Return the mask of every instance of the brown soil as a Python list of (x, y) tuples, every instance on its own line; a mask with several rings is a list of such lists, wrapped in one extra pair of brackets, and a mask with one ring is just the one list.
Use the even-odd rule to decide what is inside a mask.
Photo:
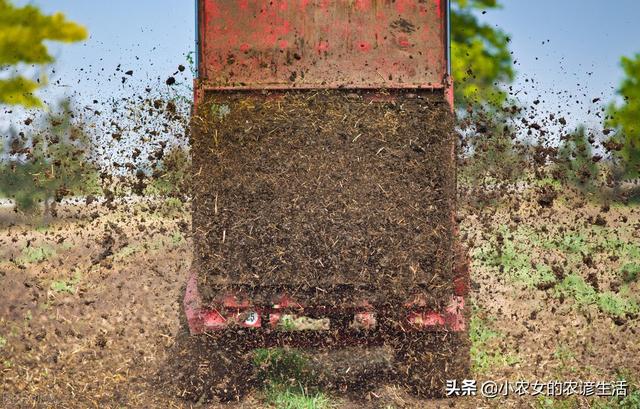
[(258, 290), (270, 286), (286, 286), (288, 291), (307, 300), (317, 294), (321, 303), (346, 297), (345, 289), (359, 288), (358, 295), (375, 302), (389, 301), (397, 296), (427, 290), (433, 301), (440, 301), (451, 293), (452, 271), (453, 219), (455, 187), (453, 119), (445, 103), (426, 92), (417, 94), (397, 93), (382, 95), (364, 92), (357, 94), (340, 91), (300, 92), (277, 94), (234, 93), (213, 95), (201, 109), (192, 138), (194, 185), (194, 225), (195, 267), (199, 273), (199, 285), (206, 301), (212, 300), (220, 288), (243, 284), (248, 286), (254, 299), (264, 295)]
[[(0, 267), (0, 335), (3, 339), (0, 349), (0, 406), (13, 408), (166, 407), (188, 408), (195, 406), (172, 389), (158, 386), (156, 374), (162, 371), (179, 334), (178, 327), (180, 306), (176, 301), (189, 271), (190, 240), (171, 240), (181, 222), (188, 221), (188, 215), (166, 216), (147, 210), (131, 209), (120, 214), (108, 211), (92, 221), (83, 216), (58, 221), (44, 231), (23, 225), (2, 226), (0, 237), (2, 256)], [(563, 302), (550, 296), (552, 291), (523, 287), (508, 280), (494, 269), (486, 269), (477, 260), (472, 271), (474, 284), (472, 297), (479, 310), (475, 316), (492, 322), (491, 329), (502, 333), (488, 345), (480, 345), (481, 351), (517, 356), (517, 363), (496, 363), (469, 376), (480, 380), (615, 380), (620, 371), (627, 371), (631, 380), (640, 378), (638, 362), (629, 358), (640, 354), (637, 341), (640, 322), (637, 318), (621, 323), (591, 307), (586, 310), (578, 309), (570, 298)], [(505, 207), (488, 212), (492, 217), (480, 217), (478, 209), (462, 208), (465, 219), (462, 230), (473, 245), (472, 254), (487, 244), (491, 234), (504, 224), (537, 229), (556, 227), (578, 232), (584, 229), (584, 217), (598, 214), (598, 206), (584, 205), (580, 208), (555, 201), (552, 209), (541, 212), (533, 200), (523, 200), (524, 205), (516, 211)], [(511, 396), (507, 399), (418, 400), (397, 386), (377, 386), (373, 388), (354, 388), (358, 393), (344, 395), (328, 392), (337, 408), (521, 408), (536, 407), (536, 398)], [(636, 242), (640, 211), (635, 207), (613, 207), (603, 216), (607, 221), (606, 236)], [(611, 286), (610, 275), (626, 263), (633, 261), (612, 250), (612, 254), (594, 255), (594, 267), (601, 287)], [(138, 251), (125, 251), (120, 238), (116, 237), (113, 254), (94, 265), (92, 255), (102, 253), (103, 230), (109, 225), (119, 229)], [(368, 370), (386, 369), (386, 360), (349, 349), (351, 360), (359, 363), (353, 370), (368, 376)], [(28, 244), (35, 249), (49, 244), (57, 249), (56, 254), (43, 261), (20, 260)], [(224, 406), (234, 408), (268, 408), (260, 389), (254, 389), (241, 403)], [(82, 274), (71, 292), (52, 290), (52, 282), (73, 278), (76, 270)], [(317, 366), (337, 369), (337, 382), (349, 361), (339, 355)], [(193, 365), (205, 362), (196, 356), (185, 360)], [(575, 407), (589, 407), (589, 401), (580, 398)], [(9, 220), (11, 212), (0, 213), (2, 220)], [(164, 372), (165, 377), (179, 377), (177, 372)], [(211, 403), (202, 407), (219, 408), (219, 404)], [(558, 233), (553, 229), (548, 234), (552, 239)], [(637, 293), (637, 281), (631, 289)]]
[[(163, 407), (168, 395), (151, 386), (152, 376), (164, 359), (167, 348), (172, 345), (177, 326), (176, 316), (178, 291), (184, 280), (184, 271), (189, 267), (189, 250), (179, 228), (188, 219), (186, 214), (169, 216), (151, 212), (147, 206), (135, 205), (115, 211), (89, 207), (78, 210), (61, 209), (61, 214), (73, 214), (71, 218), (57, 220), (49, 226), (37, 228), (27, 225), (3, 225), (0, 239), (2, 246), (0, 265), (0, 335), (6, 343), (0, 350), (0, 361), (3, 366), (0, 375), (0, 408), (70, 408), (144, 406)], [(48, 249), (43, 257), (28, 257), (40, 249)], [(9, 220), (10, 212), (1, 213)]]
[[(211, 333), (190, 337), (185, 329), (178, 335), (159, 376), (154, 382), (160, 388), (191, 402), (227, 402), (242, 401), (251, 393), (260, 390), (281, 373), (287, 374), (286, 378), (277, 380), (281, 384), (297, 387), (302, 385), (314, 391), (319, 390), (336, 394), (357, 402), (369, 393), (385, 385), (393, 385), (419, 397), (444, 397), (445, 381), (450, 379), (465, 380), (469, 373), (469, 348), (467, 333), (427, 332), (406, 333), (402, 336), (386, 337), (381, 347), (351, 346), (344, 343), (335, 343), (327, 348), (308, 348), (295, 350), (305, 361), (304, 367), (298, 370), (283, 363), (272, 362), (258, 366), (253, 363), (256, 349), (263, 346), (260, 333), (253, 331), (229, 330), (225, 333)], [(289, 333), (290, 337), (300, 340), (311, 335), (303, 333)], [(287, 348), (288, 343), (285, 339), (280, 348)], [(327, 333), (314, 335), (328, 337)]]

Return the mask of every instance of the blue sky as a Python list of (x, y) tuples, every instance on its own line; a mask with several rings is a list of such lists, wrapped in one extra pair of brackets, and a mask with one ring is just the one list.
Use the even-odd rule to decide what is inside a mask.
[[(74, 97), (82, 102), (97, 100), (102, 102), (107, 98), (131, 93), (132, 88), (143, 88), (149, 85), (166, 88), (165, 79), (176, 71), (179, 64), (187, 65), (186, 54), (194, 49), (194, 6), (192, 1), (171, 1), (165, 0), (143, 1), (126, 1), (120, 0), (100, 1), (55, 0), (20, 1), (13, 2), (20, 5), (34, 3), (47, 13), (61, 11), (70, 19), (87, 27), (91, 37), (83, 43), (70, 44), (49, 43), (50, 52), (56, 57), (55, 72), (49, 74), (50, 85), (40, 95), (49, 102), (53, 102), (62, 95), (69, 95), (75, 91)], [(121, 79), (128, 70), (134, 70), (133, 77), (128, 77), (126, 85), (121, 84)], [(179, 78), (185, 83), (189, 83), (191, 79), (188, 70)], [(115, 70), (120, 64), (120, 71)]]
[[(501, 28), (512, 36), (511, 47), (514, 53), (518, 75), (514, 89), (529, 93), (526, 100), (540, 99), (547, 111), (568, 111), (571, 115), (566, 118), (575, 122), (591, 123), (598, 119), (589, 113), (612, 100), (623, 75), (619, 62), (622, 55), (630, 56), (640, 52), (640, 2), (633, 0), (604, 1), (600, 0), (503, 0), (503, 9), (489, 12), (484, 16), (486, 21)], [(594, 104), (590, 102), (595, 98), (601, 98), (600, 102)]]
[[(540, 99), (545, 110), (561, 113), (568, 112), (570, 121), (592, 123), (597, 120), (590, 112), (614, 98), (615, 90), (622, 76), (618, 61), (622, 55), (631, 55), (640, 52), (640, 2), (631, 0), (602, 1), (590, 0), (502, 0), (504, 8), (487, 12), (481, 19), (504, 29), (512, 38), (511, 47), (516, 60), (518, 76), (514, 88), (525, 102)], [(51, 85), (41, 95), (50, 100), (73, 91), (77, 92), (76, 98), (87, 101), (125, 94), (132, 88), (146, 86), (165, 87), (164, 80), (174, 72), (179, 64), (185, 64), (185, 55), (193, 49), (194, 27), (194, 1), (161, 0), (147, 1), (126, 1), (30, 0), (47, 12), (62, 11), (71, 19), (86, 25), (92, 37), (83, 44), (63, 45), (52, 44), (51, 49), (58, 59)], [(120, 63), (122, 71), (134, 70), (134, 76), (123, 86), (120, 80), (122, 73), (115, 70)], [(191, 78), (184, 74), (179, 80), (188, 83)], [(601, 98), (601, 102), (591, 104), (593, 98)], [(29, 2), (22, 0), (15, 3), (24, 4)]]

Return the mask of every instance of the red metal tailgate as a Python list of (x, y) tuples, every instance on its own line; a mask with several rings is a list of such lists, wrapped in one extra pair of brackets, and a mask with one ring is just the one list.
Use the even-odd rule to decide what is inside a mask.
[(199, 67), (200, 85), (205, 89), (357, 88), (444, 88), (447, 72), (447, 0), (200, 0), (198, 9)]

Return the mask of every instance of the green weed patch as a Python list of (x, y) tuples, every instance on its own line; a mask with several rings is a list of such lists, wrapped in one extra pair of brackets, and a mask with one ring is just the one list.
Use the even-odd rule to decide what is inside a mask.
[(495, 341), (501, 336), (500, 332), (492, 328), (492, 320), (486, 318), (482, 318), (478, 315), (480, 310), (476, 308), (470, 320), (470, 325), (469, 334), (471, 342), (471, 346), (470, 350), (472, 363), (472, 370), (477, 373), (485, 372), (490, 369), (496, 367), (512, 365), (520, 361), (516, 355), (502, 353), (495, 345)]

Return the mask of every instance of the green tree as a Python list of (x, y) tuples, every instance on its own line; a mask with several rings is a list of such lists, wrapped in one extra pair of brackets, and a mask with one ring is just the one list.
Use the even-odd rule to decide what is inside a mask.
[(190, 175), (191, 159), (189, 151), (183, 146), (177, 144), (170, 147), (159, 162), (155, 164), (151, 182), (145, 191), (146, 194), (167, 196), (170, 197), (183, 198), (187, 196), (189, 192), (189, 182)]
[(608, 116), (607, 125), (620, 131), (609, 145), (614, 147), (613, 152), (622, 162), (625, 176), (631, 178), (640, 177), (640, 52), (632, 58), (622, 56), (621, 63), (625, 76), (617, 91), (623, 100), (622, 104), (611, 103), (608, 108)]
[(35, 81), (15, 72), (20, 70), (21, 65), (38, 66), (49, 64), (53, 62), (53, 58), (48, 52), (45, 41), (75, 42), (87, 39), (87, 32), (85, 28), (73, 22), (68, 21), (63, 14), (44, 15), (36, 6), (28, 5), (21, 7), (16, 7), (7, 0), (0, 0), (0, 75), (0, 104), (21, 105), (28, 107), (37, 107), (43, 104), (34, 94), (37, 89), (46, 84), (46, 77)]
[(508, 47), (509, 39), (504, 32), (489, 25), (480, 23), (476, 15), (477, 12), (501, 7), (497, 0), (454, 0), (452, 4), (451, 25), (452, 73), (455, 83), (456, 100), (461, 106), (477, 104), (489, 104), (498, 106), (506, 100), (506, 93), (500, 88), (499, 83), (510, 83), (514, 78), (513, 60)]
[(557, 162), (557, 175), (560, 180), (567, 185), (576, 187), (584, 192), (592, 188), (598, 174), (598, 165), (592, 160), (593, 156), (591, 144), (588, 139), (587, 133), (584, 126), (580, 126), (573, 132), (563, 136), (561, 142), (556, 160)]
[(513, 141), (515, 134), (514, 128), (509, 125), (502, 113), (495, 113), (490, 116), (485, 114), (483, 120), (477, 119), (478, 124), (464, 139), (465, 146), (463, 154), (467, 154), (460, 171), (460, 178), (463, 183), (481, 188), (494, 187), (501, 183), (514, 183), (522, 176), (525, 165), (524, 154)]
[(483, 11), (501, 7), (497, 0), (453, 0), (451, 14), (452, 74), (453, 75), (456, 104), (459, 108), (469, 109), (461, 122), (464, 165), (461, 169), (461, 179), (470, 185), (482, 189), (486, 187), (493, 191), (501, 183), (513, 183), (523, 175), (524, 160), (523, 151), (514, 143), (515, 133), (512, 120), (521, 112), (514, 103), (508, 109), (502, 108), (508, 97), (502, 85), (512, 82), (515, 76), (507, 35), (501, 30), (479, 21), (477, 14)]
[(56, 202), (69, 195), (83, 195), (99, 193), (99, 181), (97, 169), (91, 163), (89, 159), (92, 145), (82, 125), (74, 122), (74, 114), (69, 101), (62, 101), (59, 112), (49, 114), (38, 129), (29, 135), (13, 132), (7, 142), (8, 151), (0, 152), (6, 158), (0, 171), (0, 192), (14, 200), (18, 209), (27, 212), (34, 212), (40, 203), (44, 204), (45, 214), (49, 215), (53, 213)]

